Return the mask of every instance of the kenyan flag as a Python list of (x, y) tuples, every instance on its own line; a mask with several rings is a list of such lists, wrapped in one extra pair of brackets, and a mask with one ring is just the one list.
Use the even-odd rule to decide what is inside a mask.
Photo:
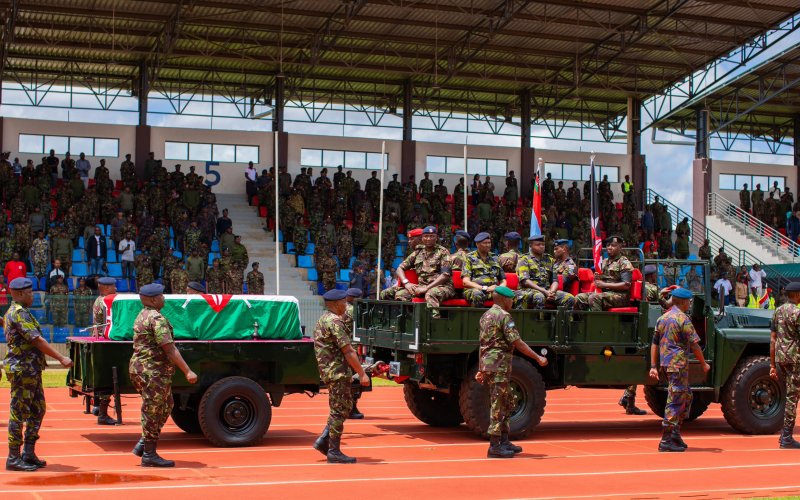
[[(241, 340), (252, 339), (256, 321), (260, 339), (285, 340), (295, 340), (301, 338), (298, 301), (295, 297), (282, 296), (238, 295), (205, 295), (165, 295), (165, 305), (161, 312), (172, 323), (175, 338), (186, 340)], [(136, 317), (143, 307), (137, 294), (117, 294), (109, 296), (104, 299), (107, 317), (111, 324), (106, 329), (105, 336), (113, 340), (133, 340), (133, 325)]]

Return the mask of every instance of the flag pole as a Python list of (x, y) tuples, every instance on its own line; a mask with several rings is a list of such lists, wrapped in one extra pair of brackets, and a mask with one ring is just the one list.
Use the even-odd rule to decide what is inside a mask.
[(278, 151), (278, 147), (279, 141), (278, 132), (274, 132), (274, 170), (275, 200), (275, 212), (274, 216), (275, 224), (275, 261), (276, 277), (275, 281), (276, 285), (276, 295), (280, 295), (280, 276), (279, 272), (280, 268), (280, 253), (279, 220), (279, 194)]
[(463, 195), (463, 208), (464, 212), (463, 225), (463, 230), (468, 232), (468, 226), (467, 222), (468, 216), (468, 208), (467, 195), (468, 191), (467, 168), (468, 154), (467, 149), (467, 145), (465, 144), (463, 149), (464, 169), (463, 180), (464, 178)]
[(376, 287), (376, 300), (380, 299), (381, 283), (383, 272), (381, 264), (382, 250), (382, 219), (384, 200), (384, 182), (385, 160), (385, 153), (386, 141), (382, 141), (381, 150), (381, 160), (380, 183), (381, 187), (380, 191), (379, 206), (378, 239), (376, 266), (377, 270)]

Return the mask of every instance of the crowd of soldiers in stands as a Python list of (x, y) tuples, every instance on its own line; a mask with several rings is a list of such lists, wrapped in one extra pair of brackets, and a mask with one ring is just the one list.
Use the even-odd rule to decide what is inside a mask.
[(787, 185), (783, 190), (778, 186), (778, 181), (774, 181), (773, 185), (766, 194), (761, 188), (761, 184), (756, 184), (755, 188), (750, 190), (748, 184), (744, 184), (742, 189), (739, 193), (740, 208), (756, 217), (769, 226), (783, 233), (796, 243), (800, 237), (800, 200), (795, 202), (793, 193)]

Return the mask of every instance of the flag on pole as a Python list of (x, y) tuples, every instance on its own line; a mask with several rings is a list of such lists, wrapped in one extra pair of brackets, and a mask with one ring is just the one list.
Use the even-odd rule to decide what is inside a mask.
[(541, 229), (541, 197), (542, 199), (540, 184), (540, 171), (538, 165), (534, 180), (534, 186), (532, 200), (532, 207), (530, 231), (530, 236), (537, 236), (542, 234)]
[(597, 194), (597, 186), (594, 162), (594, 153), (590, 157), (590, 174), (591, 222), (592, 253), (594, 264), (595, 272), (601, 272), (602, 258), (602, 240), (599, 234), (599, 214)]

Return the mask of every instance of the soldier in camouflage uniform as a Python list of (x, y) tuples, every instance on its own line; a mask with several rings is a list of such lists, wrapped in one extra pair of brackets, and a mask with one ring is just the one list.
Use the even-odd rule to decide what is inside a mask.
[(73, 291), (73, 301), (74, 305), (76, 326), (81, 327), (85, 327), (90, 325), (89, 319), (93, 310), (93, 306), (91, 298), (94, 294), (91, 288), (87, 287), (85, 278), (79, 278), (78, 285)]
[[(422, 244), (398, 266), (396, 276), (401, 288), (395, 292), (395, 300), (408, 301), (415, 297), (424, 297), (433, 318), (439, 318), (440, 314), (438, 308), (442, 302), (454, 296), (455, 292), (452, 282), (449, 253), (445, 248), (437, 245), (437, 229), (433, 226), (428, 226), (423, 231)], [(405, 270), (415, 270), (419, 284), (410, 283), (405, 274)]]
[(138, 289), (145, 285), (152, 283), (154, 279), (152, 268), (152, 263), (150, 257), (146, 254), (140, 254), (135, 257), (134, 262), (136, 273), (136, 282)]
[(139, 293), (143, 308), (134, 321), (133, 355), (129, 364), (129, 373), (131, 381), (142, 398), (141, 418), (142, 428), (142, 437), (133, 449), (134, 454), (141, 457), (141, 465), (148, 467), (174, 467), (174, 462), (161, 458), (157, 453), (157, 443), (162, 428), (170, 414), (173, 407), (171, 384), (176, 365), (184, 374), (191, 385), (197, 382), (197, 376), (188, 366), (174, 345), (172, 324), (159, 312), (164, 307), (163, 286), (158, 284), (149, 284), (140, 288)]
[(255, 295), (263, 295), (265, 287), (264, 275), (259, 270), (259, 262), (252, 262), (252, 270), (248, 273), (246, 278), (248, 294)]
[(320, 249), (315, 256), (316, 267), (319, 277), (323, 284), (324, 289), (327, 291), (335, 288), (336, 280), (336, 276), (338, 269), (336, 262), (330, 253), (328, 249)]
[(798, 400), (800, 395), (800, 336), (800, 283), (792, 282), (784, 288), (789, 302), (780, 306), (775, 312), (772, 320), (770, 354), (770, 376), (776, 380), (783, 379), (786, 387), (786, 398), (783, 428), (779, 440), (779, 448), (785, 448), (796, 449), (800, 448), (800, 443), (793, 438), (793, 431), (795, 424)]
[(659, 377), (659, 366), (666, 375), (668, 383), (668, 396), (664, 414), (662, 439), (659, 445), (659, 451), (680, 452), (685, 451), (686, 445), (680, 437), (680, 425), (689, 416), (692, 396), (689, 380), (688, 351), (692, 352), (700, 363), (705, 374), (710, 371), (710, 366), (706, 363), (699, 344), (700, 340), (692, 324), (690, 317), (685, 314), (691, 306), (692, 294), (687, 288), (676, 288), (672, 293), (673, 307), (666, 313), (658, 318), (651, 346), (651, 362), (650, 377), (656, 381)]
[(506, 285), (505, 275), (495, 255), (491, 253), (492, 241), (489, 233), (483, 232), (476, 235), (474, 240), (477, 246), (477, 250), (468, 254), (467, 259), (462, 270), (462, 277), (464, 289), (464, 298), (474, 307), (482, 307), (496, 287)]
[(514, 273), (517, 268), (517, 264), (520, 257), (519, 244), (521, 238), (518, 232), (512, 230), (504, 235), (506, 251), (499, 255), (498, 260), (504, 272), (509, 273)]
[(522, 448), (511, 443), (509, 439), (510, 428), (509, 423), (511, 411), (517, 404), (510, 387), (513, 353), (516, 348), (522, 354), (533, 359), (542, 366), (547, 365), (547, 359), (535, 353), (522, 341), (510, 312), (514, 298), (514, 292), (505, 286), (498, 286), (493, 291), (494, 305), (480, 317), (480, 335), (479, 366), (475, 378), (478, 383), (487, 383), (490, 403), (490, 421), (487, 433), (490, 439), (490, 446), (487, 453), (488, 458), (511, 458), (517, 453), (522, 452)]
[(67, 236), (66, 230), (62, 228), (52, 242), (53, 258), (55, 260), (59, 260), (62, 264), (63, 269), (66, 275), (69, 276), (71, 267), (72, 255), (74, 247), (72, 241)]
[(461, 271), (466, 260), (469, 250), (470, 236), (466, 231), (458, 230), (455, 235), (455, 245), (456, 249), (454, 253), (450, 255), (451, 269), (453, 271)]
[[(103, 277), (98, 280), (98, 287), (99, 295), (95, 300), (92, 306), (92, 319), (94, 327), (92, 329), (92, 336), (96, 338), (104, 337), (106, 318), (106, 311), (103, 301), (105, 297), (116, 293), (116, 282), (113, 278), (107, 277)], [(110, 402), (110, 396), (99, 396), (96, 401), (97, 405), (96, 412), (98, 425), (114, 425), (118, 422), (108, 415), (108, 409)]]
[(369, 386), (370, 380), (359, 361), (342, 318), (346, 311), (346, 292), (342, 290), (331, 290), (323, 296), (327, 310), (318, 321), (313, 333), (315, 351), (321, 379), (328, 389), (330, 413), (326, 427), (312, 446), (326, 456), (328, 463), (355, 463), (357, 459), (345, 455), (341, 452), (340, 445), (345, 420), (352, 410), (353, 402), (351, 387), (352, 370), (357, 373), (362, 386)]
[(212, 261), (212, 266), (207, 269), (206, 274), (206, 287), (209, 294), (220, 294), (225, 293), (224, 282), (224, 274), (220, 266), (220, 259), (217, 258)]
[[(423, 229), (412, 229), (406, 233), (408, 240), (405, 252), (405, 258), (409, 257), (415, 251), (417, 246), (420, 246)], [(404, 289), (402, 284), (399, 280), (395, 285), (388, 287), (380, 292), (379, 297), (382, 300), (395, 300), (397, 292)], [(365, 265), (368, 266), (372, 265), (368, 262), (361, 262)]]
[(297, 215), (295, 224), (293, 230), (293, 243), (294, 241), (296, 255), (306, 255), (306, 247), (308, 243), (308, 229), (304, 223), (302, 215)]
[(353, 254), (353, 243), (350, 230), (344, 225), (342, 225), (339, 230), (336, 245), (336, 254), (341, 264), (345, 266), (348, 266)]
[(230, 254), (230, 249), (223, 250), (222, 258), (220, 260), (220, 266), (223, 272), (225, 293), (228, 294), (241, 294), (243, 289), (243, 276)]
[(55, 282), (50, 288), (47, 298), (53, 325), (58, 326), (62, 326), (67, 323), (68, 315), (69, 290), (67, 286), (64, 282), (64, 276), (57, 275)]
[(172, 291), (177, 294), (184, 293), (187, 286), (189, 282), (189, 277), (187, 272), (185, 269), (183, 264), (178, 264), (178, 266), (173, 269), (169, 277), (170, 282)]
[(519, 289), (516, 293), (515, 308), (527, 308), (540, 309), (544, 307), (546, 302), (554, 303), (558, 307), (565, 307), (572, 308), (575, 298), (570, 294), (558, 289), (558, 278), (554, 271), (555, 262), (552, 256), (545, 253), (545, 239), (543, 234), (529, 237), (529, 244), (530, 252), (521, 256), (517, 268), (517, 274), (519, 281)]
[[(38, 458), (35, 453), (35, 444), (39, 437), (39, 430), (46, 410), (45, 395), (42, 385), (42, 370), (46, 368), (45, 354), (59, 361), (64, 368), (72, 367), (72, 361), (54, 350), (42, 336), (40, 325), (29, 310), (33, 302), (32, 281), (26, 278), (15, 278), (9, 285), (12, 302), (4, 316), (3, 321), (8, 348), (4, 363), (6, 372), (10, 385), (10, 413), (7, 427), (9, 451), (6, 462), (6, 471), (34, 471), (39, 468), (46, 466), (46, 462)], [(20, 449), (23, 444), (23, 425), (24, 427), (24, 452), (20, 455)]]
[(602, 274), (596, 274), (595, 283), (599, 292), (581, 293), (576, 297), (575, 309), (582, 310), (600, 311), (615, 307), (625, 307), (630, 305), (630, 291), (633, 267), (629, 260), (620, 253), (624, 242), (620, 236), (611, 236), (606, 240), (608, 259), (602, 265)]
[(192, 220), (189, 227), (185, 232), (183, 239), (184, 249), (183, 251), (184, 255), (190, 255), (194, 249), (199, 249), (202, 235), (201, 231), (198, 227), (198, 224), (196, 220)]
[(40, 231), (38, 234), (38, 238), (34, 240), (31, 247), (30, 257), (35, 275), (38, 279), (47, 275), (47, 269), (50, 262), (50, 246), (49, 241), (44, 237), (44, 232)]

